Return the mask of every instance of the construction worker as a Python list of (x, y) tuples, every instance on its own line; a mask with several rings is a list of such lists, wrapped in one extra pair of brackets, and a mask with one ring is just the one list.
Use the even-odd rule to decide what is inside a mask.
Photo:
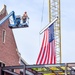
[(21, 19), (20, 15), (17, 15), (16, 18), (16, 24), (17, 22), (16, 26), (19, 26), (20, 24)]
[(24, 12), (24, 13), (22, 17), (23, 23), (26, 23), (26, 21), (28, 17), (27, 12)]

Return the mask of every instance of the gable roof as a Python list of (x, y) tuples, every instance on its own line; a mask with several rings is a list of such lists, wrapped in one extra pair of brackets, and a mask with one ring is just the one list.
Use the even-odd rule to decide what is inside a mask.
[[(0, 11), (0, 15), (5, 14), (3, 13), (7, 12), (6, 9), (6, 5), (3, 5), (2, 9)], [(6, 13), (6, 14), (7, 14), (8, 13)]]

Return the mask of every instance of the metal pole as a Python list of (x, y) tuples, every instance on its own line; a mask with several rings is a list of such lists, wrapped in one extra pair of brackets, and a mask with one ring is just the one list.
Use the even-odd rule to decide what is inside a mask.
[(5, 67), (5, 64), (1, 62), (0, 63), (0, 75), (4, 75), (4, 70), (3, 72), (2, 67)]
[(67, 63), (65, 63), (65, 75), (67, 75)]
[(41, 34), (53, 23), (56, 21), (57, 21), (58, 17), (56, 18), (50, 23), (41, 30), (40, 33)]
[(2, 74), (1, 65), (0, 67), (0, 75)]
[(24, 65), (23, 71), (23, 75), (26, 75), (26, 65)]

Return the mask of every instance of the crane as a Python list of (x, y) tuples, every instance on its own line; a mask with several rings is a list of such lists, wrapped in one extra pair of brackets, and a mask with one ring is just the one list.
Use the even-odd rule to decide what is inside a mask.
[(0, 21), (0, 26), (8, 19), (9, 19), (11, 16), (13, 20), (13, 24), (9, 24), (9, 26), (8, 24), (9, 28), (13, 29), (16, 28), (20, 28), (29, 27), (29, 19), (28, 17), (25, 23), (21, 23), (21, 17), (19, 15), (15, 16), (15, 12), (13, 11), (11, 12), (1, 20)]
[(55, 43), (56, 55), (56, 63), (61, 63), (61, 21), (60, 17), (61, 19), (60, 14), (60, 0), (48, 0), (49, 5), (48, 3), (49, 7), (49, 22), (52, 22), (57, 16), (58, 18), (58, 19), (56, 23), (55, 24), (54, 31), (55, 29), (55, 41), (56, 39)]

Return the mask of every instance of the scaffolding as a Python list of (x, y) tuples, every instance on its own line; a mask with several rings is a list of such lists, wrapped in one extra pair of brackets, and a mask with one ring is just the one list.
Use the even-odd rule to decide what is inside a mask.
[[(36, 65), (24, 65), (10, 66), (5, 66), (4, 64), (0, 63), (0, 75), (5, 75), (3, 74), (8, 73), (10, 75), (10, 74), (15, 75), (42, 75), (46, 74), (46, 75), (48, 74), (51, 75), (49, 74), (54, 75), (75, 75), (75, 63), (66, 63), (54, 64), (50, 64)], [(18, 69), (21, 71), (23, 72), (21, 74), (17, 73), (13, 70)], [(32, 72), (32, 74), (28, 74), (26, 73), (31, 72)], [(36, 68), (37, 68), (37, 69), (36, 70)], [(43, 69), (43, 70), (42, 71), (42, 69)], [(27, 71), (28, 71), (28, 72), (27, 72)]]

